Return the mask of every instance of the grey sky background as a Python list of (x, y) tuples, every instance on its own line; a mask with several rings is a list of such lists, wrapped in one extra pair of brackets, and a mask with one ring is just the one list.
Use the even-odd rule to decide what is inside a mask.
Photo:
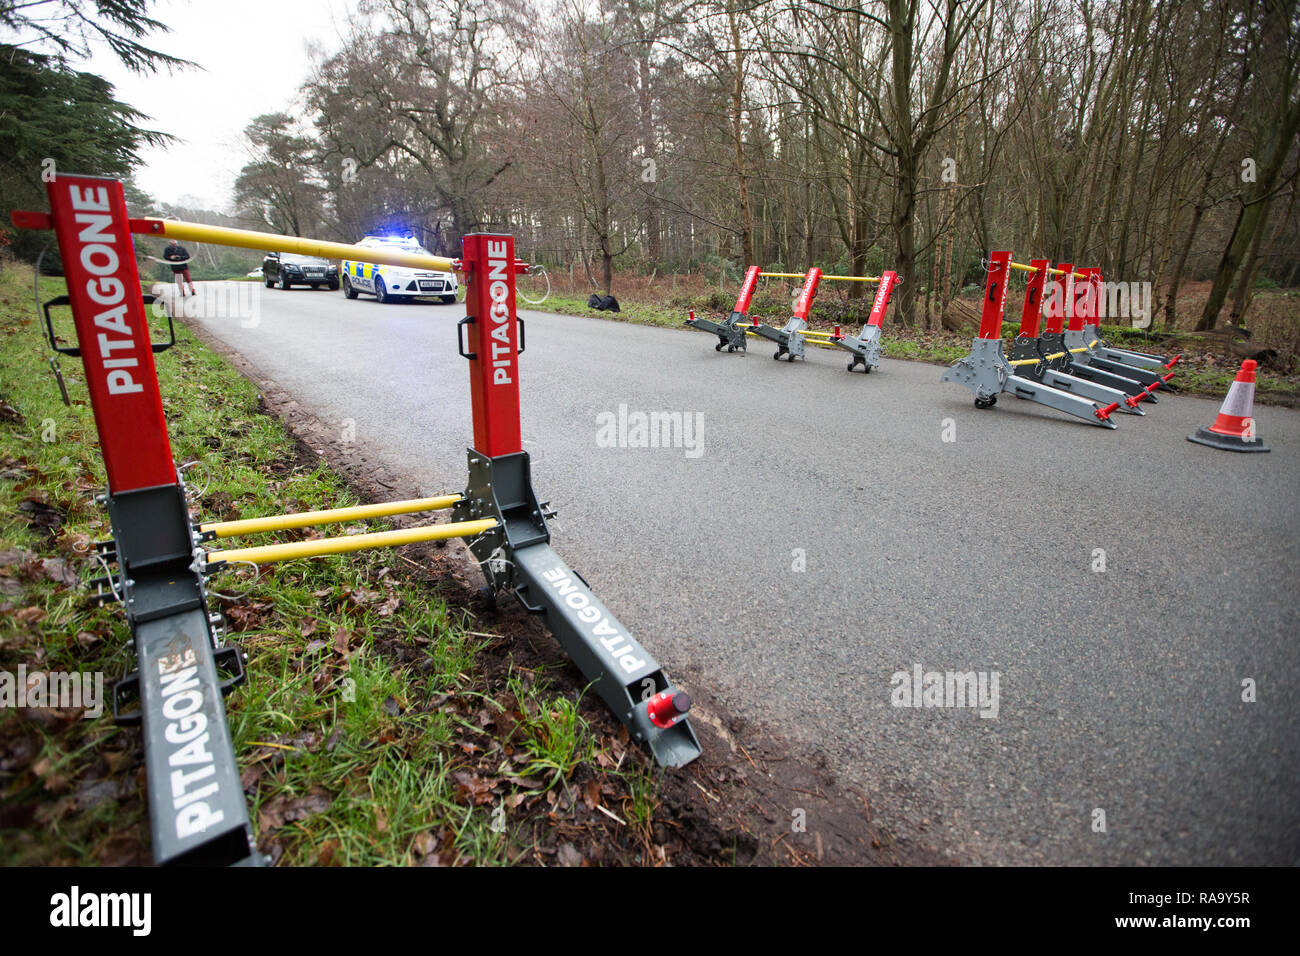
[(172, 27), (172, 33), (153, 36), (149, 45), (196, 62), (204, 68), (142, 76), (131, 74), (109, 54), (99, 52), (76, 67), (103, 76), (115, 86), (118, 98), (153, 118), (144, 125), (179, 137), (170, 148), (142, 150), (143, 165), (136, 174), (138, 185), (162, 203), (227, 211), (231, 203), (234, 181), (247, 156), (241, 132), (257, 114), (292, 110), (301, 103), (297, 90), (310, 71), (309, 43), (315, 42), (331, 53), (341, 47), (348, 17), (355, 7), (355, 0), (159, 0), (151, 14)]

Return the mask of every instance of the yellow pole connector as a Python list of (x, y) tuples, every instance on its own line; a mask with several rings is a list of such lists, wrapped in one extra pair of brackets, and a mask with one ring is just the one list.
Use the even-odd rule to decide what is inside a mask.
[(374, 548), (398, 546), (413, 543), (474, 536), (497, 527), (497, 520), (489, 518), (477, 520), (313, 540), (211, 552), (207, 554), (207, 563), (242, 561), (258, 564), (352, 552)]
[(340, 523), (350, 521), (446, 509), (461, 501), (462, 495), (453, 494), (427, 498), (282, 515), (201, 524), (199, 530), (219, 538)]
[(314, 256), (322, 258), (348, 260), (446, 272), (455, 271), (456, 261), (449, 258), (408, 252), (395, 249), (376, 248), (187, 222), (157, 219), (133, 220), (133, 227), (142, 222), (144, 234), (237, 247)]

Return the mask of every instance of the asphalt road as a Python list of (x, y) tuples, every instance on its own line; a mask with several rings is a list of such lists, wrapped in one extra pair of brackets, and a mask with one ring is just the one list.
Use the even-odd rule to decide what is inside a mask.
[[(1271, 454), (1231, 454), (1188, 443), (1185, 435), (1214, 421), (1219, 402), (1174, 395), (1110, 432), (1010, 396), (983, 412), (934, 365), (888, 361), (872, 375), (848, 374), (841, 354), (813, 349), (806, 363), (773, 362), (770, 344), (754, 341), (748, 355), (717, 354), (705, 334), (523, 311), (528, 327), (522, 367), (523, 429), (539, 494), (560, 508), (552, 542), (675, 678), (701, 701), (765, 724), (824, 757), (839, 775), (872, 795), (873, 820), (966, 863), (1293, 864), (1300, 862), (1300, 650), (1300, 412), (1257, 406), (1258, 431)], [(462, 306), (378, 304), (333, 293), (259, 288), (259, 319), (195, 318), (325, 422), (354, 430), (370, 454), (429, 493), (461, 490), (471, 429), (466, 366), (453, 345)], [(921, 670), (998, 674), (997, 716), (971, 708), (892, 706), (893, 673)], [(600, 417), (622, 407), (631, 412), (679, 412), (703, 428), (690, 448), (602, 447)], [(1246, 679), (1255, 681), (1257, 701), (1241, 700)]]

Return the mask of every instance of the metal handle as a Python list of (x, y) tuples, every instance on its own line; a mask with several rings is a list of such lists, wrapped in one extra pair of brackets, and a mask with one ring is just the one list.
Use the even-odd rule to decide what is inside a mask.
[(523, 591), (527, 589), (527, 585), (521, 585), (513, 589), (511, 593), (525, 610), (533, 614), (545, 614), (545, 608), (530, 604), (523, 595)]
[[(51, 348), (61, 354), (79, 358), (81, 352), (79, 347), (62, 347), (58, 345), (52, 325), (51, 308), (71, 305), (69, 297), (63, 294), (43, 304), (47, 341)], [(169, 341), (162, 343), (150, 343), (152, 352), (156, 354), (166, 351), (175, 345), (176, 339), (173, 319), (169, 309), (167, 313), (169, 328)], [(151, 294), (142, 294), (142, 301), (144, 305), (151, 305), (157, 301), (157, 297)]]
[(51, 307), (70, 305), (70, 298), (64, 294), (44, 303), (43, 308), (46, 330), (47, 341), (52, 349), (61, 354), (76, 357), (80, 356), (80, 349), (76, 347), (61, 347), (57, 345), (56, 338), (53, 330), (50, 312)]
[(458, 353), (464, 358), (468, 360), (475, 360), (477, 357), (476, 353), (471, 352), (467, 353), (464, 346), (464, 338), (462, 334), (462, 327), (468, 324), (474, 324), (476, 319), (472, 316), (467, 316), (457, 323), (457, 341)]

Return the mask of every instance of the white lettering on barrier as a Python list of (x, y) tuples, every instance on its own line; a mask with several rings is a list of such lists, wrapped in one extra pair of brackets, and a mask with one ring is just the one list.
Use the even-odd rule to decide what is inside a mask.
[(193, 648), (170, 655), (158, 660), (159, 678), (163, 697), (162, 714), (169, 722), (163, 730), (164, 739), (177, 747), (168, 755), (168, 765), (173, 768), (195, 767), (195, 770), (173, 769), (170, 774), (171, 792), (177, 836), (183, 838), (200, 834), (223, 821), (224, 813), (209, 806), (207, 800), (219, 792), (219, 783), (197, 784), (216, 773), (214, 757), (209, 748), (208, 718), (202, 711), (203, 695), (197, 675), (197, 662)]
[(97, 305), (110, 307), (95, 316), (93, 325), (104, 330), (97, 337), (100, 357), (105, 371), (105, 385), (110, 396), (143, 392), (143, 385), (136, 382), (130, 370), (139, 366), (139, 355), (113, 356), (117, 350), (136, 351), (136, 341), (127, 320), (126, 289), (122, 279), (115, 275), (123, 265), (116, 247), (119, 239), (111, 230), (113, 221), (107, 190), (103, 187), (74, 188), (68, 194), (79, 227), (78, 240), (84, 244), (76, 255), (80, 264), (93, 278), (86, 283), (87, 296)]
[(487, 247), (489, 266), (488, 296), (492, 304), (488, 310), (491, 325), (490, 336), (493, 340), (491, 360), (493, 368), (492, 385), (512, 385), (511, 368), (514, 361), (510, 346), (509, 270), (514, 264), (506, 261), (507, 242), (500, 240), (488, 240)]
[(626, 673), (631, 674), (646, 666), (646, 660), (638, 656), (631, 638), (618, 628), (613, 620), (595, 605), (590, 594), (571, 577), (572, 572), (561, 565), (542, 573), (542, 577), (554, 587), (555, 593), (583, 622), (593, 624), (591, 632), (599, 644)]

